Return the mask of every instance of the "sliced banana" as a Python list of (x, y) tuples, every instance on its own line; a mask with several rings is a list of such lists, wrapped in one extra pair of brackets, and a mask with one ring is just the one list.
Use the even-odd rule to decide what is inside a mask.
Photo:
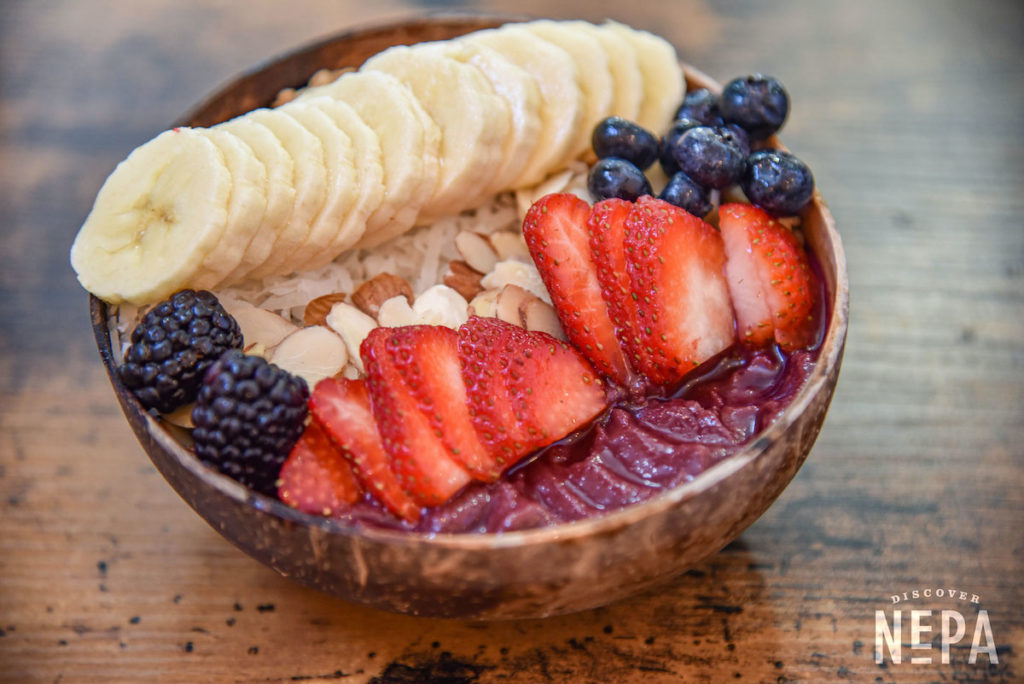
[(438, 41), (418, 45), (416, 49), (433, 50), (466, 64), (476, 67), (485, 76), (497, 95), (506, 101), (511, 117), (509, 134), (506, 138), (495, 177), (490, 184), (484, 187), (483, 195), (490, 196), (513, 188), (529, 163), (541, 129), (540, 111), (542, 104), (542, 97), (535, 79), (527, 72), (507, 59), (494, 49), (461, 41)]
[(439, 128), (410, 90), (392, 75), (377, 71), (345, 73), (333, 83), (319, 88), (308, 89), (299, 97), (299, 101), (325, 96), (341, 100), (352, 107), (377, 135), (381, 145), (383, 174), (385, 192), (383, 201), (367, 220), (366, 230), (356, 246), (370, 248), (403, 233), (413, 226), (421, 208), (433, 195), (440, 172), (439, 158), (441, 135)]
[(634, 122), (639, 114), (644, 97), (644, 80), (640, 70), (636, 51), (631, 42), (619, 34), (605, 27), (599, 27), (585, 21), (570, 21), (565, 24), (575, 30), (591, 36), (598, 40), (606, 55), (613, 83), (613, 98), (611, 108), (611, 115), (622, 117)]
[(195, 130), (182, 127), (167, 131), (139, 147), (117, 166), (101, 188), (92, 209), (70, 249), (71, 262), (83, 287), (109, 303), (129, 302), (143, 304), (163, 299), (191, 282), (203, 259), (218, 243), (226, 227), (232, 179), (221, 150), (205, 135)]
[(536, 184), (550, 173), (558, 170), (576, 137), (583, 112), (583, 95), (577, 83), (576, 66), (570, 54), (519, 25), (512, 24), (496, 29), (490, 29), (469, 34), (460, 39), (472, 45), (480, 45), (494, 49), (509, 61), (523, 69), (534, 78), (542, 96), (540, 111), (541, 128), (526, 168), (514, 184), (516, 188)]
[(246, 246), (240, 264), (223, 279), (224, 286), (244, 281), (249, 273), (264, 263), (269, 257), (279, 236), (284, 232), (295, 204), (294, 173), (294, 161), (277, 137), (265, 126), (252, 118), (242, 116), (214, 127), (228, 131), (246, 142), (263, 163), (267, 173), (266, 209), (260, 225)]
[(324, 162), (323, 143), (294, 118), (277, 110), (259, 109), (245, 115), (270, 129), (278, 138), (293, 160), (295, 170), (293, 184), (296, 194), (292, 212), (268, 259), (249, 276), (258, 278), (273, 275), (289, 273), (295, 261), (292, 256), (307, 243), (312, 233), (313, 222), (319, 213), (327, 197), (327, 172)]
[(232, 188), (227, 208), (228, 213), (226, 228), (216, 246), (203, 259), (192, 281), (193, 287), (201, 289), (213, 289), (225, 282), (226, 276), (239, 266), (248, 245), (261, 226), (266, 211), (268, 177), (265, 165), (259, 159), (248, 144), (227, 130), (221, 129), (205, 129), (205, 134), (221, 149), (232, 178)]
[(506, 102), (497, 95), (479, 69), (433, 51), (397, 45), (370, 58), (362, 67), (362, 71), (380, 71), (393, 75), (408, 87), (441, 130), (440, 169), (437, 187), (429, 201), (421, 208), (419, 220), (425, 222), (469, 208), (480, 200), (497, 172), (506, 140), (509, 135), (511, 117)]
[(275, 109), (279, 113), (289, 115), (317, 138), (322, 143), (324, 166), (326, 173), (326, 193), (324, 203), (312, 223), (310, 232), (305, 241), (288, 260), (285, 270), (298, 272), (309, 269), (309, 262), (318, 256), (329, 255), (329, 261), (338, 255), (330, 251), (337, 239), (339, 230), (353, 207), (358, 196), (352, 139), (321, 109), (306, 102), (292, 102)]
[(637, 30), (623, 24), (608, 20), (602, 28), (618, 35), (629, 41), (635, 49), (640, 70), (643, 75), (644, 97), (640, 111), (636, 118), (637, 123), (658, 135), (663, 134), (671, 124), (675, 112), (682, 100), (685, 90), (685, 82), (674, 47), (662, 38), (648, 32)]
[(548, 20), (539, 20), (522, 24), (528, 30), (568, 52), (575, 62), (578, 84), (583, 96), (583, 111), (575, 135), (558, 167), (563, 166), (572, 160), (584, 156), (591, 148), (592, 131), (598, 122), (610, 115), (612, 108), (614, 84), (608, 63), (608, 57), (602, 45), (596, 38), (565, 23)]
[(357, 243), (365, 232), (368, 218), (381, 204), (384, 198), (382, 151), (378, 136), (349, 105), (341, 101), (325, 97), (309, 99), (309, 103), (324, 112), (350, 137), (352, 143), (353, 165), (357, 177), (355, 181), (353, 203), (338, 229), (333, 244), (319, 256), (315, 256), (307, 267), (312, 270), (320, 268)]

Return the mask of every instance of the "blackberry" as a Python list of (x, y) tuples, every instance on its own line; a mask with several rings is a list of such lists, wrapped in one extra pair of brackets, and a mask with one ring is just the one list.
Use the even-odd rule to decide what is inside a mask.
[(277, 492), (275, 485), (281, 466), (302, 433), (308, 412), (309, 391), (306, 382), (257, 356), (247, 356), (235, 349), (223, 354), (206, 372), (192, 415), (195, 451), (201, 460), (257, 492), (272, 496)]
[(146, 408), (168, 413), (195, 400), (207, 368), (225, 351), (243, 347), (243, 337), (237, 322), (224, 310), (215, 296), (206, 291), (181, 290), (147, 312), (131, 334), (131, 344), (119, 369), (119, 375), (125, 386), (132, 390)]

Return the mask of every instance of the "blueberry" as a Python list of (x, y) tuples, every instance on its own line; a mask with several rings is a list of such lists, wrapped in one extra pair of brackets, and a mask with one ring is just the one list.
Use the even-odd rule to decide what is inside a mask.
[(642, 170), (647, 168), (658, 158), (658, 140), (651, 132), (637, 124), (620, 117), (612, 116), (604, 119), (597, 124), (592, 134), (592, 143), (595, 154), (600, 158), (616, 157), (626, 159)]
[(721, 125), (722, 121), (718, 108), (719, 104), (719, 97), (707, 89), (703, 88), (687, 92), (682, 103), (676, 112), (675, 119), (681, 119), (685, 118), (692, 119), (709, 126)]
[(713, 208), (708, 196), (708, 191), (690, 178), (684, 172), (678, 172), (672, 176), (658, 198), (677, 206), (698, 217), (703, 217)]
[(735, 124), (726, 124), (721, 127), (724, 133), (731, 136), (743, 153), (744, 157), (750, 154), (751, 150), (751, 142), (749, 134), (741, 127)]
[(702, 126), (689, 129), (681, 137), (673, 150), (674, 158), (680, 169), (695, 181), (705, 187), (721, 189), (737, 182), (743, 170), (745, 155), (733, 135), (721, 128)]
[(763, 149), (753, 153), (747, 158), (741, 181), (741, 188), (752, 203), (777, 216), (797, 215), (811, 199), (814, 189), (814, 181), (811, 172), (805, 163), (790, 153), (773, 149)]
[(682, 118), (676, 120), (668, 131), (662, 138), (659, 144), (659, 158), (660, 164), (666, 175), (670, 176), (679, 171), (679, 167), (674, 157), (673, 150), (684, 133), (691, 128), (704, 125), (696, 119)]
[(775, 78), (759, 74), (754, 74), (741, 78), (734, 79), (726, 85), (719, 101), (719, 112), (726, 123), (734, 123), (745, 129), (753, 140), (765, 140), (781, 128), (787, 116), (789, 107), (789, 97), (782, 85)]
[(613, 157), (609, 157), (598, 161), (591, 169), (588, 178), (588, 191), (599, 200), (615, 197), (629, 201), (633, 201), (643, 195), (652, 195), (652, 189), (649, 181), (640, 169), (629, 161)]

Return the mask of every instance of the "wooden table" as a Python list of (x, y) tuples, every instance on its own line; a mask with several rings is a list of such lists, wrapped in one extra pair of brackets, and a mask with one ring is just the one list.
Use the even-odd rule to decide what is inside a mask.
[[(681, 57), (722, 80), (756, 69), (783, 79), (796, 103), (783, 138), (810, 163), (845, 237), (853, 302), (846, 360), (829, 418), (809, 461), (773, 508), (734, 544), (664, 587), (598, 610), (548, 620), (488, 624), (413, 618), (375, 612), (303, 589), (244, 556), (188, 510), (150, 465), (119, 411), (94, 348), (84, 295), (67, 264), (67, 250), (103, 179), (121, 158), (234, 73), (317, 36), (446, 3), (411, 2), (205, 3), (198, 0), (151, 0), (141, 3), (56, 1), (0, 5), (0, 368), (0, 679), (7, 681), (619, 681), (1022, 680), (1024, 644), (1024, 207), (1024, 4), (1009, 2), (730, 3), (722, 7), (690, 2), (603, 3), (526, 1), (480, 3), (479, 8), (601, 20), (606, 14), (660, 32), (678, 45)], [(903, 663), (875, 660), (876, 610), (890, 627), (896, 607), (903, 611)], [(940, 664), (940, 610), (961, 611), (967, 634)], [(909, 652), (911, 610), (933, 609), (925, 621), (935, 650)], [(986, 610), (996, 652), (968, 662), (980, 610)], [(937, 588), (956, 588), (956, 600), (935, 598)], [(931, 657), (931, 664), (910, 664), (910, 655)], [(913, 589), (932, 594), (914, 602)]]

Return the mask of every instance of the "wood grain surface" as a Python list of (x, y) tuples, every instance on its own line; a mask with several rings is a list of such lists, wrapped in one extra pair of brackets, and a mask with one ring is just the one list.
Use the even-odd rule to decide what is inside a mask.
[[(1024, 117), (1024, 2), (648, 2), (629, 5), (607, 2), (250, 2), (49, 0), (0, 4), (0, 340), (0, 681), (27, 681), (666, 682), (675, 681), (1023, 681), (1024, 673)], [(225, 80), (283, 51), (346, 28), (437, 9), (474, 9), (599, 20), (609, 16), (658, 32), (677, 44), (681, 57), (722, 81), (753, 70), (776, 74), (787, 86), (795, 105), (782, 138), (812, 166), (846, 243), (852, 294), (851, 325), (843, 371), (826, 425), (806, 466), (767, 514), (723, 552), (663, 587), (601, 609), (553, 619), (489, 624), (402, 617), (362, 608), (303, 589), (244, 556), (199, 519), (162, 480), (135, 441), (110, 390), (90, 335), (86, 297), (68, 266), (68, 248), (105, 176), (133, 147), (153, 136)], [(903, 663), (875, 660), (875, 613), (930, 608), (930, 664), (909, 663), (909, 624), (902, 626)], [(962, 611), (968, 632), (940, 664), (938, 615), (943, 608)], [(971, 636), (981, 610), (987, 611), (996, 652), (969, 663)], [(937, 587), (977, 594), (978, 602), (934, 598)], [(890, 595), (930, 588), (933, 597), (892, 605)]]

